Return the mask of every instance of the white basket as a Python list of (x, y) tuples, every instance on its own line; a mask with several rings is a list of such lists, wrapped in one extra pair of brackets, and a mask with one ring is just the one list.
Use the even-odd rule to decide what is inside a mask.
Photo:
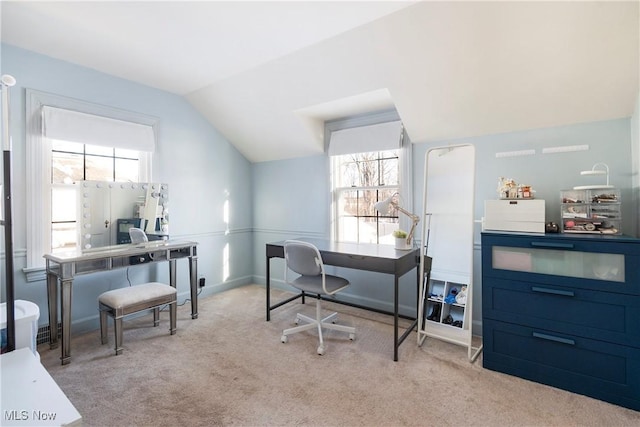
[[(37, 336), (39, 313), (39, 307), (32, 302), (24, 300), (16, 300), (14, 306), (15, 328), (15, 349), (25, 348), (29, 347), (39, 361), (36, 340)], [(1, 342), (2, 352), (5, 353), (7, 344), (6, 339), (7, 315), (6, 302), (0, 305), (0, 326), (2, 339)]]

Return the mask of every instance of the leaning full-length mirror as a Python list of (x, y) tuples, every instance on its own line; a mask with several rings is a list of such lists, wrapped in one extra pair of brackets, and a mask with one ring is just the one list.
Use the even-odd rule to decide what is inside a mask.
[(425, 265), (425, 256), (431, 258), (430, 269), (422, 274), (421, 292), (419, 345), (429, 336), (469, 347), (469, 358), (473, 360), (478, 354), (472, 355), (472, 299), (474, 214), (475, 172), (475, 148), (471, 145), (459, 145), (429, 149), (425, 156), (425, 167), (423, 213), (424, 217), (422, 239), (424, 250), (421, 256), (421, 266)]

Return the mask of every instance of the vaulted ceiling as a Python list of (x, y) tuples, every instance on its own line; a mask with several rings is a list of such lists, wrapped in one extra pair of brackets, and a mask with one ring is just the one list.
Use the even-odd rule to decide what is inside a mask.
[(388, 108), (396, 108), (412, 142), (438, 141), (631, 116), (639, 92), (640, 24), (639, 2), (571, 2), (319, 1), (172, 1), (42, 2), (4, 0), (0, 5), (3, 42), (183, 96), (252, 162), (312, 155), (323, 152), (323, 121)]

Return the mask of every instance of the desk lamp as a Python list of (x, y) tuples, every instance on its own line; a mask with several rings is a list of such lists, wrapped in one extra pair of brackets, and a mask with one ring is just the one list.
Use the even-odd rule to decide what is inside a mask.
[(609, 168), (607, 164), (603, 163), (596, 163), (591, 170), (580, 171), (580, 174), (584, 176), (599, 175), (606, 175), (606, 184), (602, 185), (595, 185), (577, 186), (572, 189), (577, 190), (598, 189), (602, 189), (615, 188), (609, 184)]
[(398, 211), (408, 216), (412, 221), (412, 225), (410, 230), (407, 236), (406, 243), (409, 245), (411, 245), (414, 232), (416, 227), (420, 220), (420, 217), (404, 209), (400, 205), (392, 199), (399, 193), (395, 193), (383, 201), (378, 202), (374, 205), (374, 209), (383, 214), (388, 212), (390, 207), (392, 207)]

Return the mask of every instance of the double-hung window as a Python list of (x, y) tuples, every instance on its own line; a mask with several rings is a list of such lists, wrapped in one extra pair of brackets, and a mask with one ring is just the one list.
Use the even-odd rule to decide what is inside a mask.
[(75, 182), (85, 180), (124, 182), (149, 182), (151, 177), (151, 158), (155, 145), (155, 118), (28, 89), (27, 94), (27, 127), (26, 131), (27, 153), (27, 267), (26, 271), (28, 280), (38, 280), (41, 276), (41, 269), (44, 265), (42, 255), (72, 249), (77, 246), (77, 188)]
[(86, 144), (55, 139), (50, 139), (47, 143), (51, 148), (51, 178), (50, 182), (51, 206), (51, 216), (45, 225), (50, 240), (51, 254), (77, 248), (77, 230), (78, 222), (76, 216), (77, 205), (76, 182), (85, 180), (115, 182), (140, 182), (140, 158), (145, 155), (143, 151), (121, 149), (96, 145)]
[(399, 120), (381, 122), (338, 129), (346, 122), (332, 123), (334, 130), (329, 129), (330, 135), (328, 151), (331, 159), (333, 203), (333, 231), (335, 240), (346, 242), (393, 244), (394, 240), (392, 232), (400, 228), (406, 228), (405, 219), (399, 217), (396, 211), (379, 212), (374, 209), (375, 204), (396, 194), (396, 198), (402, 197), (402, 205), (407, 206), (405, 194), (410, 194), (410, 179), (404, 177), (409, 176), (410, 147), (403, 146), (403, 127)]

